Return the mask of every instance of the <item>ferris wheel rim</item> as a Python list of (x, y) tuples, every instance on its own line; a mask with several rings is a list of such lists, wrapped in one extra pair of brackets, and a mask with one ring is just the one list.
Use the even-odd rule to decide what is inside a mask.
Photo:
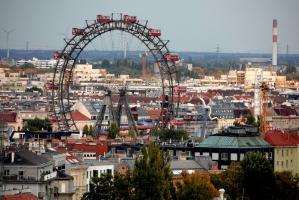
[[(58, 126), (60, 130), (70, 131), (71, 126), (74, 126), (76, 131), (78, 129), (74, 120), (70, 114), (70, 110), (69, 87), (71, 86), (65, 87), (65, 85), (70, 83), (73, 70), (77, 60), (83, 50), (95, 39), (108, 32), (115, 31), (120, 31), (128, 33), (141, 41), (148, 49), (154, 58), (156, 63), (158, 63), (161, 77), (162, 97), (162, 103), (165, 103), (165, 83), (164, 85), (165, 76), (169, 78), (168, 82), (169, 95), (171, 99), (170, 107), (174, 105), (173, 92), (173, 76), (176, 72), (175, 61), (170, 62), (164, 58), (164, 55), (171, 53), (167, 47), (168, 41), (164, 42), (160, 36), (150, 36), (147, 34), (150, 29), (147, 25), (147, 20), (145, 24), (141, 24), (139, 21), (132, 24), (124, 21), (124, 20), (112, 20), (110, 22), (102, 23), (95, 21), (89, 24), (86, 20), (86, 27), (82, 28), (85, 34), (81, 36), (74, 35), (69, 41), (65, 40), (66, 44), (61, 52), (64, 57), (64, 60), (58, 60), (56, 64), (52, 84), (54, 85), (57, 77), (59, 76), (58, 86), (59, 84), (59, 97), (56, 101), (54, 91), (52, 91), (52, 100), (55, 118), (58, 119), (58, 115), (62, 119), (62, 123), (59, 119)], [(66, 70), (68, 66), (71, 66), (68, 72), (70, 74), (67, 81), (65, 81)], [(164, 128), (171, 119), (168, 120), (162, 121)], [(58, 102), (59, 112), (57, 111), (55, 103)], [(160, 116), (163, 114), (163, 109), (161, 109)], [(59, 67), (61, 62), (63, 62), (61, 69)], [(67, 100), (67, 105), (65, 105), (64, 100)], [(73, 61), (71, 65), (69, 65), (69, 61)], [(174, 113), (173, 108), (169, 108)], [(157, 58), (158, 53), (161, 57)], [(69, 113), (70, 117), (65, 116)], [(67, 98), (64, 97), (66, 92)], [(154, 48), (150, 48), (151, 44)], [(66, 87), (67, 91), (63, 91)]]

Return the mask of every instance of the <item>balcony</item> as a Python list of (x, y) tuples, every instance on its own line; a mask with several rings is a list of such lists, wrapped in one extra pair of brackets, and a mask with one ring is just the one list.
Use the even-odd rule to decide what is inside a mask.
[(36, 178), (36, 177), (27, 176), (11, 175), (4, 175), (3, 178), (4, 181), (9, 182), (39, 182)]

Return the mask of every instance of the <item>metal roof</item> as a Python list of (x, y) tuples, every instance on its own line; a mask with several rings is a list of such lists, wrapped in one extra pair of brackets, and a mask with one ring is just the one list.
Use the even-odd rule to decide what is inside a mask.
[(204, 167), (203, 167), (198, 163), (194, 160), (172, 160), (170, 163), (170, 168), (173, 170), (186, 170), (197, 169), (197, 170), (199, 169), (204, 170)]
[(199, 147), (218, 148), (264, 148), (273, 147), (259, 136), (218, 136), (220, 135), (215, 136), (211, 135), (205, 140), (196, 146)]

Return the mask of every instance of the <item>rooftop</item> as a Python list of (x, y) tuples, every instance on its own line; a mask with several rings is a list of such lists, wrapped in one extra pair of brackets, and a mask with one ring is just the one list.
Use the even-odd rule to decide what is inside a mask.
[(296, 133), (291, 133), (273, 132), (268, 132), (270, 133), (266, 134), (265, 139), (267, 142), (274, 146), (295, 146), (299, 145), (299, 135)]
[(13, 112), (0, 112), (0, 120), (7, 123), (11, 123), (16, 122), (17, 113)]
[(71, 112), (71, 116), (74, 121), (90, 121), (90, 119), (86, 116), (80, 112), (78, 111), (73, 111), (75, 112)]
[(170, 168), (173, 170), (204, 170), (206, 169), (199, 164), (199, 163), (194, 160), (172, 160), (170, 163)]
[(3, 160), (6, 165), (31, 165), (36, 166), (45, 164), (51, 162), (51, 161), (42, 156), (36, 154), (28, 150), (20, 150), (15, 153), (15, 162), (13, 163), (12, 164), (10, 159)]
[(247, 136), (219, 135), (212, 135), (205, 139), (204, 141), (197, 145), (197, 147), (217, 148), (266, 148), (273, 147), (259, 136)]
[(8, 195), (4, 195), (3, 198), (3, 200), (38, 200), (38, 198), (34, 195), (31, 193), (24, 193), (22, 194)]

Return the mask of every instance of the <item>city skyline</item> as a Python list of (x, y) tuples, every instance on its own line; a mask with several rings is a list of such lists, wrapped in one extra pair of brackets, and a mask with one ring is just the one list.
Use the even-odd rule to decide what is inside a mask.
[[(262, 2), (258, 1), (245, 1), (241, 2), (236, 0), (220, 1), (215, 0), (209, 1), (202, 0), (198, 1), (179, 2), (175, 2), (167, 0), (161, 2), (154, 0), (149, 2), (133, 0), (134, 1), (89, 1), (89, 4), (79, 1), (72, 1), (67, 0), (62, 2), (56, 0), (51, 2), (31, 0), (24, 2), (20, 2), (15, 0), (9, 1), (5, 1), (1, 0), (0, 13), (0, 49), (6, 49), (6, 35), (3, 29), (8, 30), (15, 30), (10, 34), (9, 43), (10, 49), (25, 49), (27, 45), (31, 49), (60, 49), (64, 46), (63, 37), (71, 37), (71, 28), (84, 26), (84, 19), (94, 20), (97, 14), (101, 14), (108, 15), (112, 13), (123, 13), (137, 16), (141, 19), (145, 19), (149, 20), (149, 25), (162, 30), (162, 38), (170, 40), (170, 50), (177, 51), (216, 52), (219, 44), (219, 51), (230, 53), (238, 52), (243, 53), (271, 53), (272, 45), (272, 19), (278, 19), (278, 35), (279, 53), (286, 53), (287, 45), (289, 46), (289, 53), (299, 53), (299, 39), (298, 41), (299, 29), (297, 23), (299, 16), (295, 9), (299, 7), (299, 2), (295, 0), (279, 1), (275, 1), (266, 0)], [(73, 6), (69, 6), (71, 1)]]

